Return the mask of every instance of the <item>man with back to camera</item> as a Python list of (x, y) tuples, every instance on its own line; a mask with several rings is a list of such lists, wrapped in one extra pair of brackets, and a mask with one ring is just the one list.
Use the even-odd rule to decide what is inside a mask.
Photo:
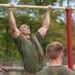
[[(45, 36), (50, 24), (50, 9), (53, 7), (50, 5), (48, 5), (48, 9), (47, 7), (45, 14), (44, 21), (41, 28), (34, 34), (31, 34), (30, 29), (28, 26), (29, 25), (23, 24), (18, 28), (17, 27), (15, 19), (13, 13), (13, 8), (8, 8), (9, 21), (11, 30), (12, 32), (12, 36), (14, 40), (16, 47), (17, 45), (18, 50), (20, 53), (22, 57), (25, 71), (25, 74), (23, 75), (29, 75), (27, 74), (31, 75), (35, 75), (35, 73), (43, 69), (43, 54), (42, 49), (39, 42), (43, 37), (44, 39), (44, 35)], [(15, 6), (11, 3), (8, 4), (12, 7)]]
[(46, 46), (46, 58), (48, 59), (50, 66), (42, 70), (35, 74), (36, 75), (75, 75), (75, 72), (68, 68), (62, 65), (63, 60), (64, 56), (64, 51), (65, 53), (63, 45), (61, 43), (57, 42), (53, 42), (49, 44)]

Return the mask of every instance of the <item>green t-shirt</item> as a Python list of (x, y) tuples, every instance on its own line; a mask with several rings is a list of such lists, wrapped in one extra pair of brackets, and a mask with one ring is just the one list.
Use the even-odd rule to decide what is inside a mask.
[(23, 60), (25, 71), (30, 72), (35, 72), (35, 73), (43, 69), (43, 54), (42, 49), (39, 42), (41, 40), (41, 36), (39, 32), (35, 33), (37, 34), (32, 34), (30, 39), (27, 39), (20, 35), (17, 39), (14, 39), (14, 41), (18, 49), (21, 54)]
[(56, 66), (54, 67), (50, 66), (42, 70), (35, 74), (36, 75), (75, 75), (75, 72), (68, 68), (63, 66)]

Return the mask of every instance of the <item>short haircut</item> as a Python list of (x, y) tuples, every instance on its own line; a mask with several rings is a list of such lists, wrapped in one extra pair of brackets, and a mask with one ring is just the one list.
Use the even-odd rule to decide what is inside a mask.
[(58, 42), (53, 42), (49, 44), (46, 46), (46, 52), (49, 56), (49, 58), (53, 59), (57, 59), (62, 51), (63, 52), (64, 52), (64, 48), (62, 44)]
[(19, 29), (20, 27), (21, 26), (16, 27)]

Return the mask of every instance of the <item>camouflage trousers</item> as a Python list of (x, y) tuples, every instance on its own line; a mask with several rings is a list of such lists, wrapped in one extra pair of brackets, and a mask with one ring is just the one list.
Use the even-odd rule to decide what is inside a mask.
[(35, 73), (32, 73), (24, 72), (24, 75), (35, 75)]

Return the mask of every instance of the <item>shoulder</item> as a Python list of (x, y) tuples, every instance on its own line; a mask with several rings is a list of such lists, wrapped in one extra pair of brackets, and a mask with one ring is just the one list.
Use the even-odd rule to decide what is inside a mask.
[(16, 38), (13, 38), (14, 42), (22, 42), (28, 40), (21, 35)]
[(47, 74), (49, 70), (48, 66), (47, 68), (44, 69), (36, 73), (36, 75), (47, 75)]
[(64, 66), (62, 67), (65, 71), (66, 72), (72, 75), (75, 75), (75, 71), (71, 70), (71, 69)]
[(41, 34), (39, 32), (35, 32), (37, 33), (31, 35), (31, 38), (37, 38), (39, 40), (43, 39), (42, 38)]
[(42, 37), (40, 33), (40, 32), (37, 31), (37, 32), (33, 35)]
[(23, 37), (24, 36), (20, 35), (16, 38), (12, 38), (16, 40), (19, 39), (23, 39)]

